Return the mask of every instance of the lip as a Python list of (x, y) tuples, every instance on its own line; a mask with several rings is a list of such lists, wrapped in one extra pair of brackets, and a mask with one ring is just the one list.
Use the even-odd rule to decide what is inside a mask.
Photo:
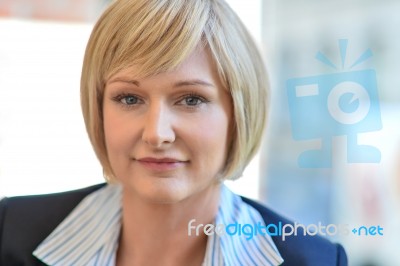
[(148, 169), (154, 171), (169, 171), (174, 170), (184, 165), (189, 162), (188, 161), (184, 161), (173, 158), (166, 158), (168, 157), (161, 158), (145, 157), (143, 158), (135, 159), (139, 164)]

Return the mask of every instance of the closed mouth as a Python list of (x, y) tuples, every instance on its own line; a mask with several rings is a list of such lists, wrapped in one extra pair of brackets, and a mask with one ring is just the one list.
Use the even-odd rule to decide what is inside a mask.
[(177, 160), (179, 159), (171, 158), (160, 158), (144, 157), (146, 158), (135, 159), (138, 163), (144, 167), (149, 170), (158, 172), (165, 171), (171, 171), (181, 167), (188, 163), (190, 161)]
[(144, 157), (146, 158), (141, 158), (136, 160), (140, 162), (151, 163), (173, 163), (186, 162), (177, 159), (171, 158), (160, 158)]

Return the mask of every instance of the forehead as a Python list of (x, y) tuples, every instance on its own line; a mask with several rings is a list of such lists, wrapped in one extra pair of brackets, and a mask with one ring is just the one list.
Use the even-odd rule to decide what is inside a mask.
[(132, 78), (138, 80), (150, 79), (157, 78), (173, 78), (180, 79), (178, 78), (195, 79), (205, 79), (211, 81), (220, 83), (218, 73), (210, 52), (209, 49), (201, 47), (197, 47), (190, 55), (179, 64), (175, 67), (166, 71), (159, 73), (150, 73), (146, 75), (142, 74), (148, 71), (137, 64), (122, 69), (118, 71), (109, 78), (105, 83), (121, 78)]

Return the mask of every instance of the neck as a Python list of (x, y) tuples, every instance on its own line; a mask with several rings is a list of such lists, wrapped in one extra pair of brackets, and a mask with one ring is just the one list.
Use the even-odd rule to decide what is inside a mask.
[(213, 223), (218, 210), (220, 191), (220, 185), (212, 185), (203, 191), (194, 195), (180, 202), (167, 204), (163, 204), (145, 201), (136, 197), (128, 192), (124, 190), (123, 203), (122, 229), (117, 259), (118, 265), (201, 265), (205, 254), (207, 241), (207, 237), (204, 233), (197, 235), (188, 236), (188, 224), (190, 220), (196, 219), (196, 224), (209, 224)]

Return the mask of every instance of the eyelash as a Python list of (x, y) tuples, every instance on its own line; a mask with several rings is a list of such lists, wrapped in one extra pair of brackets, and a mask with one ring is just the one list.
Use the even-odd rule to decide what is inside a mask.
[(197, 108), (202, 104), (210, 102), (205, 98), (195, 93), (190, 93), (180, 97), (182, 98), (178, 101), (180, 102), (184, 101), (190, 98), (196, 99), (198, 103), (194, 105), (190, 105), (186, 104), (186, 107), (192, 109)]
[[(133, 94), (128, 94), (122, 93), (112, 98), (113, 101), (117, 102), (117, 103), (122, 105), (126, 108), (131, 108), (138, 104), (139, 101), (141, 101), (140, 97), (137, 96)], [(128, 104), (121, 101), (125, 99), (128, 97), (132, 97), (136, 99), (136, 103), (132, 104)]]
[[(210, 102), (207, 99), (195, 93), (189, 93), (187, 94), (182, 96), (177, 103), (179, 104), (177, 105), (185, 105), (186, 108), (193, 109), (198, 108), (201, 104)], [(129, 94), (122, 93), (112, 98), (112, 100), (122, 105), (128, 109), (133, 108), (142, 102), (141, 98), (136, 95), (127, 93)], [(184, 104), (186, 103), (181, 104), (181, 102), (186, 100), (190, 98), (194, 98), (197, 102), (198, 103), (194, 105)], [(129, 104), (122, 102), (125, 99), (129, 97), (132, 97), (136, 99), (136, 103)]]

